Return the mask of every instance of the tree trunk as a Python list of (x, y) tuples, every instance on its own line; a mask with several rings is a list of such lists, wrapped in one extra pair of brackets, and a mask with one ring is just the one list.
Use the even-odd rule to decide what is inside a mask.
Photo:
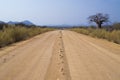
[(98, 25), (97, 23), (98, 27), (98, 28), (102, 28), (101, 24), (102, 25), (100, 22)]

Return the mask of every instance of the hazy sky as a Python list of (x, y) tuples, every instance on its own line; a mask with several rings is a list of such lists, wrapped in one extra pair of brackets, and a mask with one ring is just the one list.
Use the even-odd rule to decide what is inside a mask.
[(6, 22), (11, 20), (12, 21), (18, 21), (29, 20), (36, 24), (43, 25), (50, 25), (48, 24), (54, 25), (58, 25), (67, 24), (71, 25), (86, 24), (88, 23), (87, 18), (89, 16), (98, 13), (106, 13), (110, 15), (110, 20), (113, 22), (120, 22), (120, 0), (0, 0), (0, 20), (2, 21), (6, 21)]

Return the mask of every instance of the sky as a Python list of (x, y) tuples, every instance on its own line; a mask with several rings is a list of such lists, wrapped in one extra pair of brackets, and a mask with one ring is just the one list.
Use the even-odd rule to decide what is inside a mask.
[(120, 22), (120, 0), (0, 0), (0, 21), (6, 21), (4, 22), (13, 21), (21, 21), (28, 20), (34, 23), (34, 24), (41, 25), (84, 25), (88, 24), (88, 22), (87, 18), (91, 15), (93, 15), (97, 13), (109, 14), (111, 23), (112, 22)]

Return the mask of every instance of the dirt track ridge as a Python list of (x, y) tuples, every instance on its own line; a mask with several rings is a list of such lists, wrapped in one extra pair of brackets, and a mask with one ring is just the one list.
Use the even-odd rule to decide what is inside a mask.
[(67, 61), (65, 52), (64, 47), (63, 38), (62, 40), (63, 35), (62, 37), (62, 31), (59, 31), (59, 34), (55, 42), (55, 45), (53, 49), (53, 52), (50, 64), (47, 71), (46, 75), (45, 80), (71, 80), (69, 69)]

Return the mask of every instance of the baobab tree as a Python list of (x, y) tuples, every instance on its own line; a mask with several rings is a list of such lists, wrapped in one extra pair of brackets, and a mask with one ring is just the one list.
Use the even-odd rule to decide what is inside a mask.
[(88, 17), (88, 20), (91, 22), (95, 22), (97, 24), (98, 28), (102, 28), (102, 24), (109, 21), (109, 15), (107, 14), (98, 13), (94, 15)]

